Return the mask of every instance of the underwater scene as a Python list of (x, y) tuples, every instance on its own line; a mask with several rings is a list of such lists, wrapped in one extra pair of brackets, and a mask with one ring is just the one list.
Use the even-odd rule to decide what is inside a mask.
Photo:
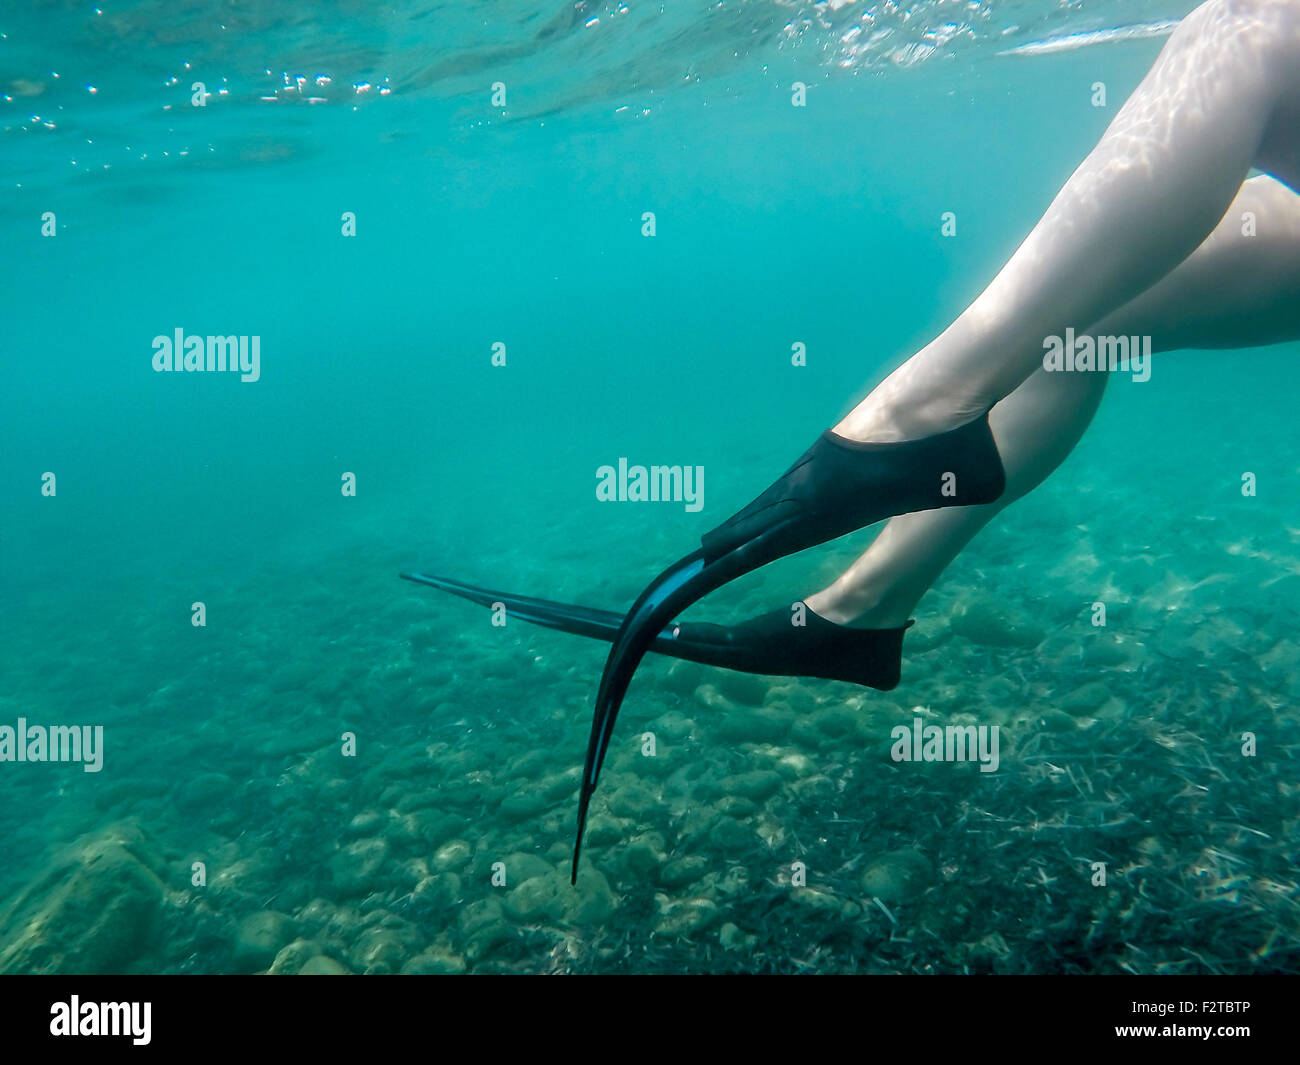
[[(1159, 350), (1110, 379), (1094, 418), (1053, 474), (990, 520), (886, 629), (902, 639), (898, 682), (828, 678), (825, 654), (873, 638), (807, 608), (910, 504), (772, 548), (755, 565), (709, 539), (892, 372), (946, 330), (1018, 249), (1196, 5), (1190, 0), (563, 2), (38, 2), (0, 10), (0, 233), (6, 253), (0, 404), (0, 969), (5, 974), (931, 974), (1238, 974), (1299, 972), (1300, 468), (1294, 388), (1300, 335)], [(750, 641), (743, 620), (790, 610), (829, 635), (806, 646)], [(866, 668), (855, 650), (830, 671)]]

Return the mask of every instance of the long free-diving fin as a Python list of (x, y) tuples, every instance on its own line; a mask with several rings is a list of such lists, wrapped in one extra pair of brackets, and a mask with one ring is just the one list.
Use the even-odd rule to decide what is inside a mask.
[[(648, 650), (654, 653), (728, 669), (762, 675), (812, 677), (848, 681), (881, 690), (891, 690), (899, 681), (903, 633), (911, 624), (891, 629), (861, 629), (838, 625), (823, 619), (804, 604), (796, 604), (796, 609), (781, 608), (732, 626), (703, 622), (672, 621), (655, 636)], [(622, 626), (623, 616), (609, 611), (486, 589), (449, 578), (419, 573), (402, 573), (402, 578), (436, 588), (489, 608), (504, 607), (507, 617), (560, 631), (613, 642)]]
[(853, 442), (827, 431), (783, 475), (749, 505), (702, 538), (702, 548), (663, 572), (642, 594), (624, 620), (606, 662), (598, 693), (581, 784), (572, 876), (574, 883), (590, 800), (596, 786), (618, 712), (635, 670), (665, 624), (704, 595), (740, 576), (787, 555), (817, 545), (895, 515), (945, 507), (994, 503), (1005, 491), (1005, 474), (985, 413), (964, 426), (917, 440), (882, 444)]

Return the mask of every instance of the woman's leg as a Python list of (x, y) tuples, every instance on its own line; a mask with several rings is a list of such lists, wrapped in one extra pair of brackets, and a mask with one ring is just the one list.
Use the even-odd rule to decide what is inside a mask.
[[(1082, 436), (1099, 404), (1109, 374), (1098, 372), (1047, 372), (1041, 367), (991, 411), (990, 422), (1008, 477), (1006, 494), (994, 504), (911, 513), (891, 519), (868, 550), (836, 582), (806, 600), (816, 613), (833, 622), (872, 628), (895, 628), (905, 623), (926, 590), (967, 543), (998, 511), (1036, 486), (1057, 467)], [(1300, 338), (1300, 196), (1271, 178), (1259, 177), (1245, 183), (1218, 227), (1187, 260), (1146, 292), (1096, 324), (1093, 336), (1151, 336), (1153, 351), (1193, 348), (1246, 347)]]
[(1260, 152), (1264, 133), (1280, 102), (1300, 86), (1300, 5), (1284, 0), (1211, 0), (1188, 15), (1092, 152), (1068, 180), (1036, 227), (984, 292), (943, 334), (896, 370), (835, 428), (835, 433), (857, 440), (885, 442), (920, 438), (969, 422), (1023, 383), (1040, 363), (1043, 340), (1073, 327), (1078, 332), (1134, 298), (1182, 262), (1216, 226)]

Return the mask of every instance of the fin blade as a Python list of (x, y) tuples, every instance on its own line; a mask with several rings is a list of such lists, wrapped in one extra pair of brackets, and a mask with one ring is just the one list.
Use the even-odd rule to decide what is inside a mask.
[(490, 609), (500, 602), (506, 607), (508, 615), (540, 626), (612, 642), (624, 620), (622, 615), (613, 612), (482, 588), (449, 578), (420, 573), (401, 573), (401, 578), (436, 588)]

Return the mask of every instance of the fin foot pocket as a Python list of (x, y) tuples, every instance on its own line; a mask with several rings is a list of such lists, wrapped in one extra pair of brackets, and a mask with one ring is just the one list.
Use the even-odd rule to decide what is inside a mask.
[(1005, 489), (1005, 475), (986, 414), (956, 429), (913, 441), (880, 444), (855, 442), (826, 431), (784, 475), (746, 507), (701, 539), (706, 557), (715, 559), (741, 547), (782, 519), (788, 523), (781, 536), (768, 542), (773, 559), (825, 542), (895, 515), (951, 506), (977, 505), (996, 501)]

